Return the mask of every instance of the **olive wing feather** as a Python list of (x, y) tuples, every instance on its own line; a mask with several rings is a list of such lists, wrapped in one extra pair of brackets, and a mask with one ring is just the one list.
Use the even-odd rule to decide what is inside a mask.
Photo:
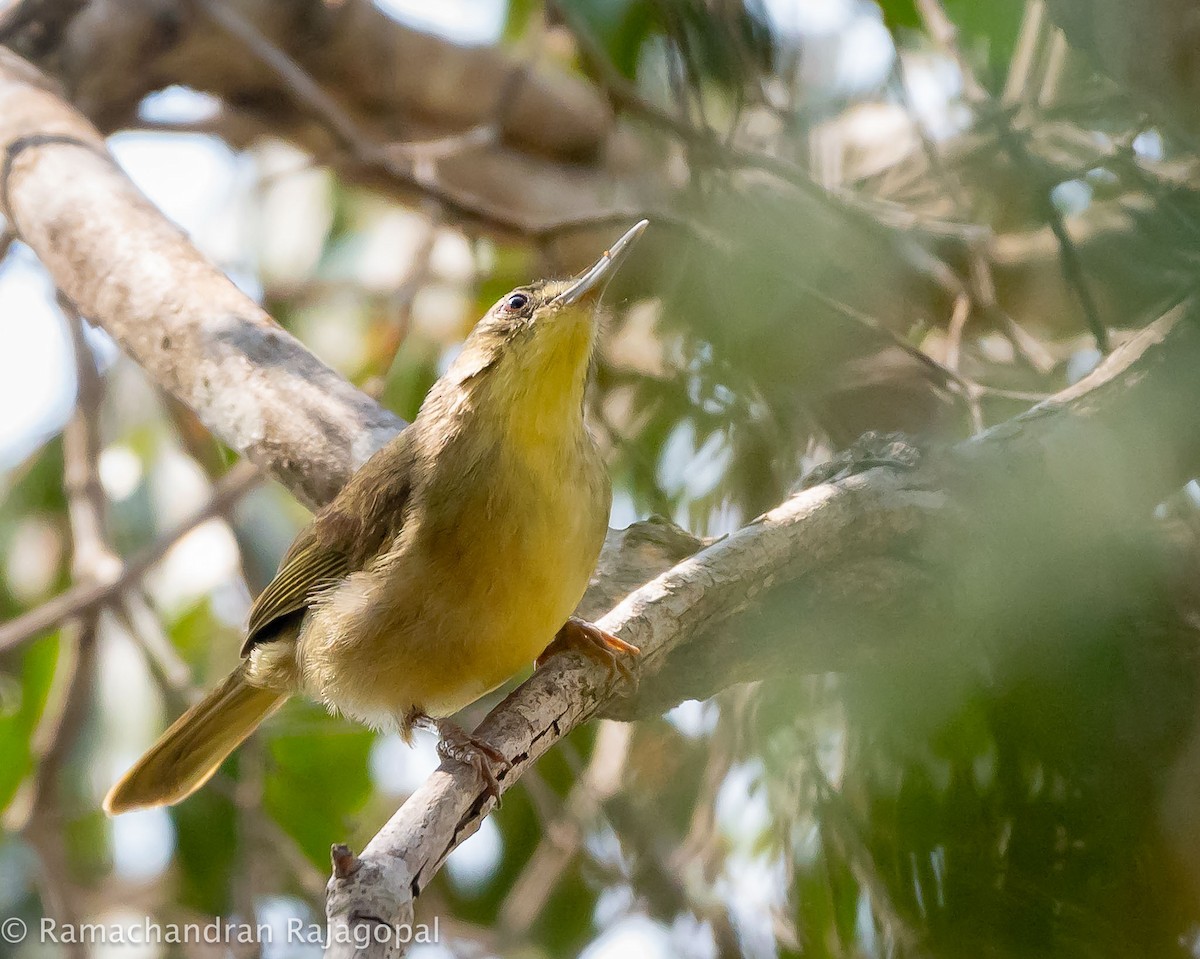
[(311, 527), (301, 534), (285, 556), (275, 577), (257, 598), (251, 609), (247, 637), (241, 652), (242, 656), (247, 656), (254, 646), (273, 639), (271, 626), (286, 617), (304, 610), (310, 605), (313, 596), (324, 589), (334, 586), (350, 572), (349, 560), (346, 554), (321, 546)]
[(281, 562), (278, 573), (253, 604), (242, 655), (246, 656), (256, 645), (276, 639), (281, 621), (306, 611), (318, 594), (339, 584), (345, 577), (365, 566), (400, 528), (412, 488), (414, 436), (420, 431), (414, 423), (373, 456), (352, 477), (333, 503), (320, 512), (311, 524), (299, 534)]

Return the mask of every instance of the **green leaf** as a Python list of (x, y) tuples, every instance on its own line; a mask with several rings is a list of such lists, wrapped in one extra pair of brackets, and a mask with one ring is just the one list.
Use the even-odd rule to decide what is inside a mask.
[(59, 658), (60, 644), (59, 634), (55, 633), (34, 642), (25, 649), (15, 672), (0, 672), (0, 810), (6, 808), (33, 767), (32, 738), (43, 715)]
[[(170, 639), (184, 659), (193, 664), (203, 664), (217, 641), (217, 638), (230, 631), (228, 626), (217, 620), (212, 611), (211, 603), (207, 597), (195, 602), (185, 609), (169, 626)], [(229, 648), (236, 648), (236, 640), (231, 640), (228, 644)]]
[[(959, 31), (959, 40), (968, 58), (980, 68), (981, 80), (995, 92), (999, 91), (1017, 42), (1024, 5), (1014, 0), (993, 0), (983, 4), (975, 0), (946, 0), (943, 4), (947, 14)], [(924, 24), (917, 10), (914, 0), (881, 0), (880, 5), (886, 25), (893, 30), (924, 30)]]
[(880, 0), (879, 4), (885, 24), (893, 31), (900, 29), (920, 29), (922, 25), (914, 0)]
[(528, 283), (536, 271), (535, 261), (528, 247), (505, 244), (496, 244), (494, 248), (494, 261), (493, 268), (489, 275), (481, 280), (477, 288), (475, 310), (477, 316), (481, 316), (489, 309), (505, 294), (514, 288)]
[(987, 69), (984, 82), (994, 86), (994, 92), (998, 92), (1014, 52), (1022, 18), (1024, 3), (1011, 0), (994, 0), (988, 3), (980, 3), (975, 0), (951, 0), (946, 4), (947, 12), (958, 28), (965, 44), (978, 50), (986, 60)]
[(508, 9), (502, 36), (503, 42), (511, 42), (523, 35), (534, 15), (540, 9), (541, 5), (537, 0), (509, 0)]
[(237, 827), (237, 810), (231, 801), (213, 789), (203, 789), (170, 811), (175, 827), (176, 845), (175, 862), (179, 884), (177, 896), (179, 903), (208, 915), (227, 913), (232, 906), (231, 896), (235, 885), (229, 879), (237, 873), (239, 855)]
[(629, 79), (634, 79), (643, 44), (659, 26), (656, 5), (648, 0), (579, 0), (571, 6), (580, 23), (603, 48), (616, 69)]
[[(319, 707), (305, 703), (294, 703), (288, 708), (287, 721), (279, 724), (267, 747), (271, 763), (264, 786), (264, 805), (267, 811), (298, 844), (314, 863), (323, 869), (327, 867), (330, 844), (348, 831), (347, 824), (365, 805), (373, 790), (367, 760), (376, 734), (364, 728), (331, 721)], [(287, 725), (303, 726), (304, 732), (287, 732)]]
[(437, 378), (438, 351), (435, 344), (422, 336), (410, 335), (402, 343), (391, 365), (381, 399), (385, 406), (410, 421), (415, 417), (425, 396)]

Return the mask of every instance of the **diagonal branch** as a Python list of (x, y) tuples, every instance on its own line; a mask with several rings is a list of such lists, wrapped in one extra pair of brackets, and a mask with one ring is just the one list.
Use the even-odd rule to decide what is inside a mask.
[[(405, 27), (370, 0), (275, 2), (268, 0), (170, 0), (125, 6), (117, 18), (101, 4), (63, 4), (56, 18), (39, 17), (40, 0), (16, 0), (0, 13), (0, 43), (22, 54), (65, 85), (72, 101), (105, 133), (137, 121), (138, 105), (146, 95), (176, 83), (221, 99), (221, 112), (206, 126), (238, 149), (264, 136), (286, 139), (338, 170), (342, 177), (406, 199), (434, 198), (469, 225), (506, 235), (539, 236), (587, 227), (615, 205), (640, 213), (646, 199), (662, 194), (662, 177), (646, 177), (627, 137), (615, 137), (612, 113), (601, 94), (573, 73), (548, 63), (527, 61), (496, 48), (463, 46)], [(231, 35), (249, 55), (230, 56)], [(643, 178), (651, 179), (658, 192), (637, 186)]]
[[(396, 151), (390, 151), (370, 140), (335, 99), (329, 94), (288, 54), (270, 41), (234, 7), (223, 0), (198, 0), (198, 8), (251, 53), (306, 108), (315, 115), (342, 147), (350, 152), (356, 162), (375, 169), (401, 186), (423, 194), (436, 201), (447, 213), (503, 231), (512, 229), (514, 225), (511, 212), (493, 207), (485, 197), (463, 195), (443, 184), (421, 164), (401, 162)], [(497, 108), (497, 117), (507, 110), (523, 74), (515, 70), (501, 95)], [(483, 143), (490, 144), (497, 138), (494, 131)]]
[[(883, 471), (801, 493), (744, 528), (681, 563), (628, 596), (597, 624), (642, 648), (642, 667), (650, 672), (684, 639), (750, 605), (775, 580), (790, 580), (815, 571), (852, 551), (874, 552), (897, 537), (911, 533), (920, 516), (938, 507), (941, 494), (906, 487)], [(495, 803), (469, 768), (443, 765), (417, 790), (367, 846), (359, 860), (342, 866), (331, 883), (327, 907), (331, 956), (355, 955), (353, 944), (369, 937), (383, 939), (375, 955), (383, 955), (387, 940), (370, 927), (398, 927), (412, 922), (413, 902), (457, 845), (474, 833)], [(538, 671), (486, 718), (474, 733), (502, 752), (512, 765), (499, 776), (501, 791), (507, 790), (547, 750), (616, 696), (601, 668), (574, 654), (560, 657)]]
[[(1020, 416), (954, 448), (935, 468), (901, 473), (878, 467), (800, 492), (741, 530), (675, 565), (619, 602), (598, 624), (642, 649), (642, 668), (653, 680), (670, 679), (672, 653), (708, 660), (707, 682), (715, 688), (749, 676), (734, 670), (733, 658), (758, 656), (759, 677), (778, 673), (780, 653), (791, 657), (793, 669), (817, 668), (808, 657), (806, 620), (788, 617), (784, 637), (755, 635), (756, 643), (723, 655), (730, 634), (737, 636), (736, 614), (752, 612), (799, 582), (808, 584), (812, 606), (837, 599), (837, 588), (823, 578), (851, 563), (905, 553), (914, 544), (961, 539), (964, 513), (978, 511), (977, 522), (1003, 525), (1013, 502), (996, 486), (1014, 481), (1024, 496), (1033, 487), (1048, 497), (1058, 485), (1074, 494), (1078, 486), (1098, 488), (1085, 504), (1094, 511), (1087, 521), (1102, 527), (1149, 514), (1151, 506), (1200, 468), (1200, 433), (1190, 412), (1200, 400), (1200, 384), (1191, 372), (1200, 360), (1200, 328), (1193, 303), (1177, 308), (1137, 336), (1085, 380)], [(456, 846), (475, 832), (495, 803), (471, 769), (444, 763), (401, 807), (356, 858), (341, 846), (328, 895), (329, 957), (395, 956), (396, 943), (387, 932), (413, 922), (414, 902)], [(499, 782), (503, 792), (562, 737), (596, 714), (632, 711), (596, 664), (573, 656), (555, 658), (496, 707), (474, 732), (510, 760)], [(876, 637), (864, 630), (841, 637), (864, 653)], [(690, 691), (675, 686), (670, 699), (688, 698)], [(1052, 542), (1063, 530), (1047, 528), (1044, 533)], [(902, 597), (888, 597), (894, 611)], [(645, 689), (632, 702), (634, 715)]]
[(159, 384), (191, 407), (210, 430), (279, 480), (310, 506), (327, 501), (360, 463), (404, 424), (323, 364), (194, 249), (185, 236), (146, 200), (108, 155), (103, 139), (88, 122), (54, 95), (43, 78), (14, 55), (0, 47), (0, 210), (19, 237), (32, 249), (79, 311), (110, 334)]
[[(64, 636), (63, 665), (57, 678), (57, 693), (39, 726), (36, 770), (30, 784), (27, 818), (21, 831), (28, 842), (37, 850), (43, 876), (43, 897), (49, 913), (65, 926), (78, 921), (80, 913), (77, 891), (69, 868), (70, 856), (64, 833), (70, 810), (64, 807), (63, 775), (92, 710), (100, 623), (98, 611), (89, 610), (75, 620), (70, 634)], [(72, 334), (76, 373), (76, 408), (63, 434), (64, 488), (72, 540), (72, 574), (84, 582), (100, 578), (113, 557), (108, 545), (105, 520), (107, 504), (100, 480), (100, 416), (105, 386), (84, 333), (82, 321), (66, 303), (62, 303)], [(87, 951), (81, 946), (69, 949), (67, 955), (82, 958)]]
[(53, 599), (17, 618), (0, 625), (0, 653), (6, 652), (74, 617), (92, 613), (112, 602), (128, 588), (134, 586), (185, 534), (210, 519), (222, 514), (261, 481), (259, 471), (250, 464), (240, 463), (219, 481), (209, 501), (192, 515), (165, 533), (144, 551), (111, 572), (111, 576), (79, 582)]

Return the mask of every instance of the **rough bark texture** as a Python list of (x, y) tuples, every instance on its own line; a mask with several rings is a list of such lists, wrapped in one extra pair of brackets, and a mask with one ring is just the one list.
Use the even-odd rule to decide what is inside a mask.
[(93, 126), (59, 99), (27, 64), (0, 48), (0, 209), (21, 239), (36, 253), (59, 287), (85, 316), (106, 330), (163, 387), (196, 411), (208, 428), (243, 455), (256, 462), (311, 506), (328, 500), (355, 468), (404, 424), (319, 361), (194, 249), (185, 236), (145, 199), (113, 161)]
[[(894, 638), (921, 636), (920, 622), (907, 624), (906, 588), (922, 581), (931, 565), (961, 553), (962, 537), (978, 536), (980, 550), (994, 531), (1025, 524), (1012, 509), (1028, 499), (1070, 497), (1074, 514), (1066, 524), (1035, 523), (1043, 540), (1028, 542), (1031, 551), (1053, 549), (1081, 512), (1099, 530), (1143, 522), (1152, 505), (1200, 468), (1200, 436), (1191, 413), (1200, 402), (1200, 381), (1192, 373), (1200, 359), (1200, 327), (1192, 305), (1178, 308), (1146, 330), (1078, 385), (914, 470), (873, 469), (803, 491), (753, 523), (673, 567), (624, 599), (598, 624), (640, 647), (646, 691), (627, 703), (594, 663), (562, 656), (539, 671), (491, 712), (475, 732), (502, 752), (513, 765), (499, 780), (503, 791), (561, 737), (596, 713), (633, 717), (744, 679), (832, 668), (831, 655), (876, 654), (877, 633), (860, 627), (870, 613), (891, 612)], [(332, 878), (327, 905), (332, 940), (328, 956), (390, 956), (385, 941), (362, 950), (347, 945), (367, 938), (367, 927), (393, 927), (411, 919), (414, 900), (454, 848), (475, 831), (494, 804), (472, 770), (444, 764), (391, 818), (361, 854), (362, 868), (348, 879)], [(831, 608), (843, 611), (857, 603), (860, 628), (838, 634), (846, 648), (830, 651), (795, 614), (799, 610), (819, 624)], [(854, 592), (885, 567), (900, 578), (883, 577), (885, 591)], [(857, 568), (848, 595), (832, 585), (838, 569)], [(774, 604), (775, 631), (746, 628), (757, 621)], [(922, 616), (951, 614), (944, 608), (921, 610)], [(755, 613), (726, 622), (752, 606)]]
[[(939, 509), (944, 497), (936, 491), (910, 488), (886, 471), (877, 471), (800, 493), (749, 525), (682, 562), (626, 597), (597, 624), (641, 648), (641, 669), (652, 674), (673, 647), (756, 602), (773, 585), (812, 573), (847, 555), (875, 553), (907, 534)], [(471, 768), (445, 764), (413, 794), (363, 851), (360, 868), (346, 880), (331, 879), (327, 909), (331, 942), (327, 956), (391, 955), (385, 942), (362, 951), (355, 944), (374, 936), (367, 929), (398, 926), (412, 919), (412, 903), (458, 844), (474, 833), (494, 805)], [(558, 657), (537, 672), (487, 716), (474, 733), (502, 752), (512, 765), (498, 777), (503, 791), (560, 739), (619, 693), (599, 666), (574, 654)]]

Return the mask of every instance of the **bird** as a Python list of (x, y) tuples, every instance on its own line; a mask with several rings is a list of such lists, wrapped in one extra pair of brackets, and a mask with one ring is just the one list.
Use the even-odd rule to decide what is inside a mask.
[(431, 726), (440, 733), (439, 753), (476, 768), (487, 790), (498, 796), (504, 756), (448, 719), (525, 668), (565, 648), (580, 649), (629, 677), (638, 648), (572, 615), (589, 582), (606, 534), (612, 492), (605, 463), (585, 423), (584, 401), (599, 324), (598, 300), (606, 284), (649, 222), (641, 219), (584, 272), (570, 279), (539, 281), (507, 292), (476, 324), (446, 371), (430, 390), (413, 422), (372, 456), (294, 539), (273, 579), (253, 603), (239, 663), (223, 682), (175, 721), (109, 792), (102, 805), (109, 815), (177, 803), (203, 786), (241, 743), (293, 694), (304, 694), (340, 714), (376, 729), (395, 729), (408, 739), (417, 726)]

